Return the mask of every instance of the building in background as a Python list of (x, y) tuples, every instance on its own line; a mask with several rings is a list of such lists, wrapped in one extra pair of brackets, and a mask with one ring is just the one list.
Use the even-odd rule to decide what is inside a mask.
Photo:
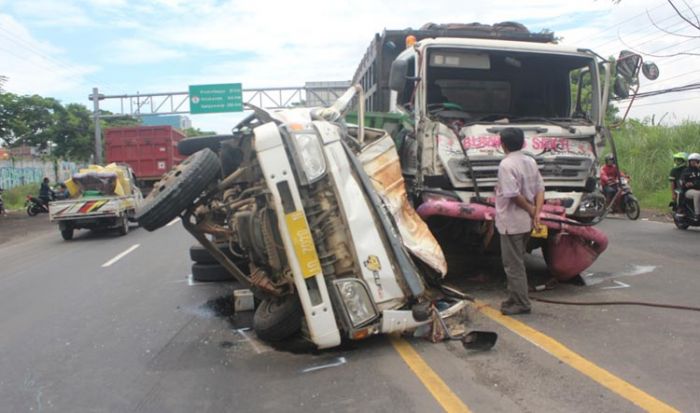
[(177, 129), (184, 130), (192, 127), (191, 121), (188, 116), (178, 115), (142, 115), (142, 124), (145, 126), (170, 126)]

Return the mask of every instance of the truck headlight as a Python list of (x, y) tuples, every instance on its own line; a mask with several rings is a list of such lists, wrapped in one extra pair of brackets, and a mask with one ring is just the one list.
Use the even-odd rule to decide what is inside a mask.
[(326, 164), (321, 144), (316, 134), (310, 133), (298, 133), (293, 135), (293, 140), (297, 150), (300, 163), (306, 177), (307, 183), (312, 183), (323, 177), (326, 172)]
[(349, 278), (335, 281), (335, 285), (343, 302), (354, 328), (360, 326), (375, 318), (377, 314), (365, 285), (360, 280)]

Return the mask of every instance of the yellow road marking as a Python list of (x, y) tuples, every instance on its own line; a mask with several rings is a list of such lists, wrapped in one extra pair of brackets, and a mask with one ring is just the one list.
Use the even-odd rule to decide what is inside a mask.
[(404, 340), (395, 336), (390, 336), (391, 343), (407, 365), (415, 374), (436, 400), (443, 408), (447, 413), (458, 412), (470, 413), (470, 410), (436, 373), (430, 367), (420, 356), (410, 344)]
[(646, 393), (631, 384), (589, 361), (555, 340), (521, 322), (510, 317), (505, 316), (485, 303), (476, 300), (476, 308), (488, 317), (514, 332), (578, 371), (645, 410), (652, 412), (679, 412), (678, 410)]

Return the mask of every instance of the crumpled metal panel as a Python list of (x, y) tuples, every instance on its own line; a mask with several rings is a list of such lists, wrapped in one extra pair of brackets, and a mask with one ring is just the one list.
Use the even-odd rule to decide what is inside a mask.
[(389, 210), (397, 224), (404, 245), (416, 256), (443, 276), (447, 273), (447, 264), (442, 250), (426, 224), (420, 217), (409, 202), (406, 192), (398, 155), (394, 142), (389, 134), (385, 134), (383, 137), (365, 147), (359, 155), (361, 161), (366, 172), (371, 179), (377, 192), (388, 206)]

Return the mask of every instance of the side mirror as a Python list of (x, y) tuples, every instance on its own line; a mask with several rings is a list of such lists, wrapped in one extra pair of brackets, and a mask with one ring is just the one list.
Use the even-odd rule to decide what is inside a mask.
[(397, 91), (399, 96), (403, 95), (403, 92), (406, 85), (406, 80), (408, 72), (408, 60), (397, 59), (392, 63), (390, 71), (389, 80), (389, 88), (392, 90)]
[(642, 66), (642, 72), (645, 77), (649, 80), (656, 80), (659, 76), (659, 69), (657, 65), (655, 63), (651, 62), (645, 62)]
[(625, 50), (620, 52), (616, 65), (617, 74), (622, 76), (626, 80), (628, 84), (632, 84), (636, 83), (637, 78), (642, 60), (641, 56), (635, 53)]

